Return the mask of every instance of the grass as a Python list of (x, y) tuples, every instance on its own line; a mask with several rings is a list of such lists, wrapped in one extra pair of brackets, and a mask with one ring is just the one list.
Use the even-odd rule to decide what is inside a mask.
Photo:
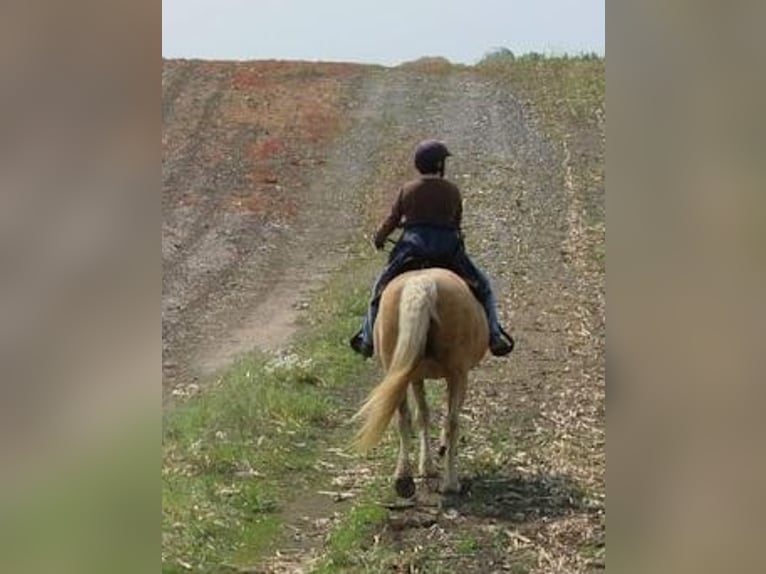
[(323, 558), (314, 570), (314, 574), (328, 574), (336, 572), (377, 572), (383, 561), (375, 542), (374, 536), (388, 520), (389, 511), (369, 499), (356, 504), (350, 511), (346, 513), (332, 531), (325, 546)]
[(268, 548), (268, 543), (276, 533), (278, 501), (282, 493), (280, 483), (286, 473), (298, 471), (309, 472), (314, 459), (310, 449), (297, 447), (317, 439), (312, 427), (331, 423), (331, 408), (328, 400), (319, 393), (317, 388), (298, 378), (288, 382), (283, 375), (268, 374), (265, 359), (256, 358), (243, 362), (223, 379), (215, 389), (192, 399), (166, 416), (164, 429), (163, 500), (163, 530), (164, 562), (174, 565), (190, 565), (196, 570), (205, 571), (214, 564), (247, 564)]
[(289, 353), (278, 357), (256, 355), (240, 362), (210, 387), (165, 414), (163, 429), (163, 572), (188, 571), (212, 572), (224, 564), (238, 569), (252, 564), (271, 549), (280, 532), (280, 510), (298, 492), (309, 487), (318, 474), (314, 467), (321, 448), (333, 435), (344, 436), (349, 406), (342, 393), (369, 379), (373, 367), (347, 350), (347, 337), (356, 329), (366, 306), (368, 276), (374, 262), (362, 258), (351, 264), (312, 299), (305, 335), (299, 339)]
[(458, 539), (455, 545), (455, 551), (460, 554), (472, 554), (476, 552), (480, 549), (480, 543), (474, 536), (470, 535), (464, 535)]

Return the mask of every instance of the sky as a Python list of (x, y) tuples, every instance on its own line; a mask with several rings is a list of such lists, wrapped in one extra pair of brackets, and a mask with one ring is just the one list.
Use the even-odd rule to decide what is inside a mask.
[(489, 51), (504, 46), (517, 54), (533, 51), (549, 54), (593, 52), (603, 55), (605, 50), (605, 0), (389, 0), (385, 1), (343, 0), (162, 0), (162, 56), (166, 58), (191, 58), (235, 60), (270, 59), (359, 62), (392, 65), (426, 56), (443, 56), (455, 63), (473, 64)]

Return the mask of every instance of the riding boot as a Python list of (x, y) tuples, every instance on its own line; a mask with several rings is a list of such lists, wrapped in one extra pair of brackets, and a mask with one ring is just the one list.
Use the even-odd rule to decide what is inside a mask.
[(475, 268), (479, 286), (479, 291), (480, 301), (485, 311), (488, 320), (490, 337), (489, 346), (491, 353), (496, 356), (504, 356), (509, 354), (514, 348), (514, 341), (512, 337), (508, 335), (501, 325), (497, 312), (497, 307), (495, 298), (488, 279), (478, 268)]
[(514, 341), (512, 337), (506, 333), (499, 321), (496, 310), (494, 298), (490, 292), (490, 296), (484, 299), (483, 304), (488, 319), (490, 335), (489, 347), (492, 354), (496, 356), (504, 356), (510, 354), (514, 347)]
[(370, 303), (361, 328), (350, 340), (349, 343), (352, 349), (366, 358), (371, 357), (374, 352), (373, 329), (380, 302), (380, 298), (385, 287), (398, 273), (403, 261), (406, 259), (406, 250), (401, 246), (401, 242), (394, 249), (390, 255), (388, 264), (385, 266), (372, 288)]
[(368, 358), (372, 356), (374, 352), (373, 337), (373, 327), (378, 311), (380, 297), (378, 296), (372, 299), (369, 305), (368, 310), (365, 316), (362, 327), (351, 339), (349, 343), (353, 350), (362, 355), (363, 357)]

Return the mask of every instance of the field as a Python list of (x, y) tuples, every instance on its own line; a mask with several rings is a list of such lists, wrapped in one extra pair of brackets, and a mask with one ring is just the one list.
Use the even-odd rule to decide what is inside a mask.
[[(163, 521), (163, 572), (593, 572), (605, 569), (605, 60), (586, 58), (495, 58), (471, 67), (424, 59), (394, 68), (332, 63), (163, 61), (163, 132)], [(464, 226), (470, 256), (492, 277), (504, 322), (518, 345), (507, 359), (488, 357), (472, 374), (461, 422), (460, 473), (468, 491), (458, 497), (443, 498), (423, 481), (413, 506), (395, 498), (390, 480), (395, 460), (393, 433), (368, 457), (348, 448), (356, 427), (348, 421), (381, 374), (378, 366), (355, 355), (346, 344), (363, 315), (370, 285), (386, 258), (369, 247), (368, 238), (402, 182), (414, 175), (409, 156), (416, 142), (429, 136), (444, 139), (453, 152), (446, 170), (464, 193)], [(428, 384), (436, 438), (442, 409), (443, 382)]]

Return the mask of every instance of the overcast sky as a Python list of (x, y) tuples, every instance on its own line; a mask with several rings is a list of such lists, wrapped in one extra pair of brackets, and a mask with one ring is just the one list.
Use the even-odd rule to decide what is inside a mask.
[(492, 48), (503, 46), (517, 53), (532, 51), (548, 53), (596, 52), (603, 55), (605, 48), (605, 0), (389, 0), (385, 1), (343, 0), (162, 0), (163, 58), (247, 59), (290, 59), (365, 62), (392, 65), (423, 56), (443, 56), (454, 62), (473, 64)]

